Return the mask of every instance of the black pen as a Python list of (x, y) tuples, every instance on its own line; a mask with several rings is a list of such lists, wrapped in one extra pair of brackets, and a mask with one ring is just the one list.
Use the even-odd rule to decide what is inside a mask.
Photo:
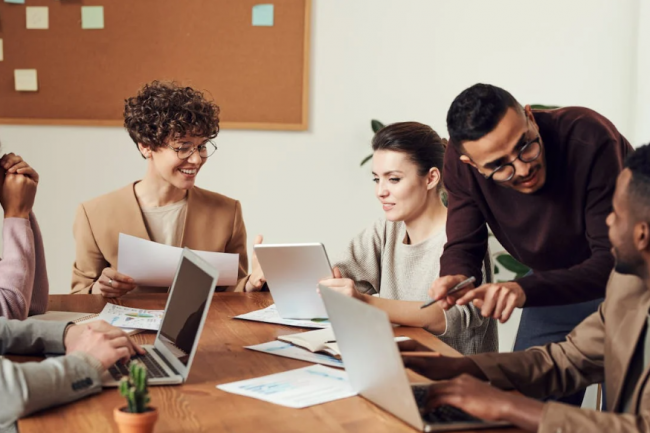
[[(476, 278), (472, 276), (463, 281), (459, 283), (451, 289), (449, 290), (445, 296), (447, 296), (456, 292), (462, 289), (475, 282)], [(423, 304), (420, 308), (422, 309), (428, 307), (438, 301), (434, 299), (433, 299)]]

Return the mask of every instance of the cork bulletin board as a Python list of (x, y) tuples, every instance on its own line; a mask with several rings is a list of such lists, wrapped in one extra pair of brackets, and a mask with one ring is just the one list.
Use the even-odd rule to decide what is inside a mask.
[[(21, 124), (121, 126), (124, 99), (135, 94), (142, 85), (153, 80), (171, 80), (205, 91), (221, 108), (222, 127), (235, 129), (307, 130), (311, 0), (27, 0), (25, 5), (0, 2), (0, 37), (3, 41), (3, 57), (0, 61), (0, 124)], [(81, 6), (104, 6), (104, 29), (82, 29)], [(26, 7), (48, 6), (49, 23), (48, 29), (26, 29)], [(14, 77), (15, 69), (36, 69), (38, 91), (16, 91)], [(265, 8), (272, 4), (271, 23), (255, 23), (254, 10), (261, 2)]]

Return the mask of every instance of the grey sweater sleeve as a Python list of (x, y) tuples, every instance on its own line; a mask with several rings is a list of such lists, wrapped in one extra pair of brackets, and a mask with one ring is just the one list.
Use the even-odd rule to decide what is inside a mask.
[(381, 273), (381, 256), (382, 248), (385, 242), (386, 223), (382, 220), (378, 220), (370, 227), (364, 230), (352, 239), (344, 251), (336, 257), (336, 261), (333, 265), (339, 268), (343, 277), (353, 279), (357, 288), (360, 292), (373, 295), (380, 292)]
[[(49, 359), (39, 362), (15, 363), (0, 356), (0, 399), (3, 403), (0, 407), (0, 430), (9, 427), (19, 418), (45, 408), (70, 402), (101, 391), (100, 372), (102, 368), (100, 362), (84, 353), (78, 352), (72, 354)], [(0, 354), (19, 354), (64, 353), (63, 336), (67, 323), (63, 322), (49, 322), (32, 320), (17, 321), (0, 318)]]

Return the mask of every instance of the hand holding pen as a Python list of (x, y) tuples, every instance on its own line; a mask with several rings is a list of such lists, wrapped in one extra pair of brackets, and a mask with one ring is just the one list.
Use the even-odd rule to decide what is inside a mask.
[[(452, 288), (444, 295), (445, 297), (461, 290), (472, 284), (477, 280), (474, 276), (468, 278), (457, 284)], [(437, 299), (432, 299), (427, 302), (420, 307), (422, 309), (434, 304), (439, 300)]]

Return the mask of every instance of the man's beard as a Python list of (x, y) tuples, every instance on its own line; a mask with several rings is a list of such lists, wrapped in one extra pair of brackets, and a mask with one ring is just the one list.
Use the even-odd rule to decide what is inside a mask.
[(626, 260), (622, 258), (620, 253), (618, 249), (614, 247), (614, 252), (615, 264), (614, 269), (617, 273), (627, 275), (638, 275), (638, 264), (631, 260)]

